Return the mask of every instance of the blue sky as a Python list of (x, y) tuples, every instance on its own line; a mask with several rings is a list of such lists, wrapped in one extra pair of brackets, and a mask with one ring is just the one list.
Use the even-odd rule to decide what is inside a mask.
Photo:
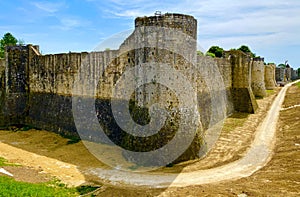
[(0, 0), (0, 34), (1, 38), (6, 32), (10, 32), (16, 37), (28, 43), (38, 44), (43, 54), (76, 51), (92, 51), (97, 45), (110, 36), (134, 27), (134, 18), (138, 16), (152, 16), (156, 10), (172, 13), (180, 13), (192, 15), (198, 20), (198, 42), (205, 51), (212, 45), (217, 45), (226, 49), (237, 48), (243, 44), (250, 46), (251, 50), (258, 55), (265, 57), (265, 62), (283, 63), (286, 59), (293, 68), (300, 68), (300, 0), (254, 0), (250, 1), (230, 0), (183, 0), (179, 1), (135, 0), (126, 1), (118, 0), (55, 0), (51, 1), (39, 0)]

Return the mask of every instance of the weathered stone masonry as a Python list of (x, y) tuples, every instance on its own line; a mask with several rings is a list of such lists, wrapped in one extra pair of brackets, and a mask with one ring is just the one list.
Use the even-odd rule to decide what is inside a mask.
[[(136, 151), (147, 151), (158, 148), (166, 143), (173, 137), (176, 130), (176, 115), (167, 120), (166, 125), (159, 134), (143, 141), (144, 146), (138, 146), (137, 141), (143, 140), (125, 134), (113, 120), (110, 108), (111, 90), (125, 71), (130, 68), (136, 68), (137, 76), (147, 77), (147, 70), (138, 69), (139, 64), (153, 61), (170, 65), (177, 70), (183, 73), (191, 82), (196, 89), (198, 101), (198, 110), (201, 116), (202, 129), (200, 128), (191, 146), (178, 160), (179, 161), (196, 158), (203, 141), (201, 133), (219, 121), (220, 117), (212, 117), (211, 101), (214, 94), (218, 95), (217, 88), (210, 92), (201, 74), (193, 71), (194, 67), (180, 55), (166, 49), (158, 49), (154, 47), (148, 47), (127, 50), (135, 42), (152, 42), (148, 37), (153, 36), (153, 32), (146, 30), (138, 36), (134, 33), (126, 39), (119, 49), (100, 52), (65, 53), (50, 55), (41, 55), (36, 45), (7, 47), (5, 65), (0, 64), (1, 78), (1, 101), (0, 123), (2, 127), (13, 124), (28, 124), (35, 127), (69, 135), (77, 135), (72, 112), (72, 95), (82, 99), (89, 99), (93, 102), (91, 95), (95, 95), (87, 87), (95, 83), (94, 79), (100, 76), (100, 82), (96, 82), (97, 90), (97, 99), (95, 104), (100, 124), (106, 128), (106, 134), (121, 146)], [(204, 76), (212, 78), (216, 77), (214, 72), (206, 72), (202, 67), (204, 62), (210, 62), (216, 65), (224, 83), (225, 89), (222, 94), (226, 95), (226, 109), (224, 113), (228, 115), (236, 111), (254, 113), (257, 108), (255, 96), (264, 96), (266, 88), (271, 89), (275, 87), (275, 68), (265, 67), (262, 59), (254, 59), (239, 51), (227, 51), (224, 58), (214, 58), (198, 56), (196, 65)], [(153, 83), (138, 88), (132, 98), (133, 103), (132, 108), (133, 115), (140, 114), (133, 119), (143, 124), (149, 122), (147, 108), (157, 101), (165, 101), (167, 108), (177, 109), (178, 101), (175, 94), (165, 86)], [(159, 16), (136, 18), (135, 23), (136, 31), (144, 31), (142, 27), (146, 26), (171, 28), (184, 33), (196, 40), (197, 30), (197, 21), (191, 16), (179, 14), (167, 14)], [(191, 55), (196, 54), (196, 45), (178, 39), (174, 41), (174, 46), (179, 46), (181, 51), (187, 50)], [(88, 124), (88, 120), (82, 119), (82, 125), (86, 130), (87, 140), (93, 136), (101, 141), (101, 135), (97, 136), (93, 126)], [(83, 68), (87, 68), (84, 76), (79, 75), (80, 84), (77, 88), (76, 95), (74, 95), (73, 88), (75, 77)], [(157, 34), (156, 39), (168, 39), (167, 30), (162, 34)]]

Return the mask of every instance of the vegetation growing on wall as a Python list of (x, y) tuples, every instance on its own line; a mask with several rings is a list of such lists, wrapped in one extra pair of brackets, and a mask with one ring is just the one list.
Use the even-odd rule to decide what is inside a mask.
[(286, 68), (286, 65), (284, 64), (279, 64), (278, 67), (282, 68)]
[[(206, 56), (217, 57), (222, 57), (223, 55), (224, 49), (218, 46), (211, 46), (208, 51), (207, 50)], [(233, 48), (229, 50), (239, 50), (247, 54), (251, 54), (249, 55), (254, 58), (254, 57), (258, 57), (260, 56), (256, 56), (256, 54), (251, 51), (249, 47), (245, 45), (241, 45), (238, 49)]]
[(244, 53), (251, 54), (251, 57), (256, 57), (256, 54), (251, 51), (249, 47), (245, 45), (241, 45), (237, 50), (243, 51)]

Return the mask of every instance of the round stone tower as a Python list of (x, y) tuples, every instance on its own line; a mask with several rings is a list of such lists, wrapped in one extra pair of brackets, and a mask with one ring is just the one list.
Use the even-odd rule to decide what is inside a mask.
[(272, 90), (276, 87), (275, 74), (276, 65), (274, 64), (267, 64), (265, 67), (265, 81), (266, 89), (268, 90)]
[[(167, 64), (176, 69), (181, 71), (186, 76), (192, 78), (191, 75), (192, 66), (196, 66), (197, 35), (197, 20), (192, 16), (181, 14), (170, 13), (162, 14), (160, 12), (156, 12), (154, 16), (139, 17), (135, 19), (135, 30), (128, 40), (132, 44), (130, 48), (134, 48), (134, 60), (130, 62), (136, 67), (136, 75), (140, 78), (147, 78), (150, 70), (140, 69), (138, 65), (147, 63), (153, 64), (154, 61), (157, 64), (163, 65)], [(166, 94), (166, 88), (156, 84), (155, 88), (146, 87), (146, 86), (139, 88), (139, 91), (136, 91), (136, 99), (139, 105), (149, 106), (155, 102), (159, 102), (159, 100), (169, 100), (170, 103), (176, 103), (174, 99), (170, 98), (170, 93)], [(160, 72), (158, 68), (153, 72)]]
[[(148, 137), (124, 137), (121, 143), (129, 150), (135, 150), (136, 152), (161, 151), (159, 156), (152, 155), (149, 158), (130, 156), (129, 152), (127, 156), (131, 161), (139, 163), (143, 162), (150, 163), (155, 166), (164, 163), (179, 162), (197, 158), (202, 144), (201, 133), (203, 132), (198, 114), (196, 91), (192, 87), (196, 87), (194, 79), (195, 77), (195, 69), (197, 62), (197, 20), (192, 16), (181, 14), (168, 13), (162, 14), (156, 12), (154, 16), (144, 17), (139, 17), (135, 19), (135, 30), (124, 42), (120, 48), (121, 54), (125, 55), (121, 57), (120, 64), (125, 66), (121, 74), (126, 80), (124, 84), (128, 93), (131, 86), (132, 90), (131, 99), (133, 109), (144, 109), (145, 114), (139, 114), (139, 120), (142, 125), (149, 125), (149, 133), (155, 130), (157, 133)], [(151, 121), (160, 114), (165, 116), (156, 120), (162, 120), (166, 118), (163, 122), (164, 124), (156, 123), (151, 126)], [(146, 121), (153, 106), (157, 106), (156, 110), (149, 122)], [(193, 95), (187, 98), (187, 91), (188, 87)], [(194, 123), (187, 123), (192, 119)], [(190, 117), (187, 121), (183, 118)], [(158, 124), (162, 128), (156, 128)]]
[(197, 21), (193, 16), (181, 14), (171, 13), (159, 14), (161, 13), (157, 12), (156, 11), (155, 16), (145, 17), (139, 17), (135, 19), (135, 27), (150, 26), (165, 27), (177, 29), (182, 31), (182, 32), (187, 34), (192, 37), (196, 40), (197, 38)]
[(265, 81), (264, 82), (265, 71), (264, 58), (253, 58), (252, 65), (252, 70), (251, 85), (253, 93), (255, 96), (262, 97), (266, 96)]

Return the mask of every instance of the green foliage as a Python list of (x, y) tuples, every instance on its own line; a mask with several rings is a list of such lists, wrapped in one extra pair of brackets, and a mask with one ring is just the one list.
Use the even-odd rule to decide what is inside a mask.
[(81, 195), (87, 194), (92, 192), (101, 187), (97, 186), (94, 186), (84, 185), (82, 186), (80, 186), (76, 188), (77, 192)]
[(246, 53), (251, 53), (251, 51), (249, 47), (245, 45), (243, 45), (239, 48), (237, 49)]
[(0, 157), (0, 167), (5, 166), (6, 166), (7, 162), (7, 160), (3, 159), (5, 158)]
[(299, 89), (300, 87), (300, 82), (296, 83), (296, 85)]
[(286, 65), (284, 64), (279, 64), (278, 67), (282, 68), (286, 68)]
[(208, 53), (207, 51), (206, 56), (214, 57), (213, 58), (217, 56), (213, 53), (209, 52)]
[(197, 55), (204, 56), (204, 53), (202, 51), (198, 50), (197, 53)]
[(245, 53), (250, 53), (251, 55), (251, 57), (256, 57), (256, 54), (252, 52), (248, 46), (244, 45), (241, 46), (237, 49)]
[(4, 58), (5, 47), (8, 46), (12, 46), (17, 44), (18, 42), (18, 40), (10, 33), (6, 33), (0, 41), (0, 58)]
[(222, 57), (223, 55), (223, 53), (224, 49), (218, 46), (213, 46), (207, 51), (210, 53), (214, 54), (216, 58), (217, 57)]
[(32, 197), (37, 197), (41, 196), (45, 197), (60, 196), (60, 197), (67, 196), (65, 197), (74, 196), (78, 196), (78, 194), (75, 188), (68, 188), (64, 185), (59, 184), (55, 183), (40, 183), (38, 184), (28, 183), (16, 181), (12, 178), (4, 176), (0, 176), (0, 186), (1, 196), (16, 196), (23, 197), (21, 196)]

